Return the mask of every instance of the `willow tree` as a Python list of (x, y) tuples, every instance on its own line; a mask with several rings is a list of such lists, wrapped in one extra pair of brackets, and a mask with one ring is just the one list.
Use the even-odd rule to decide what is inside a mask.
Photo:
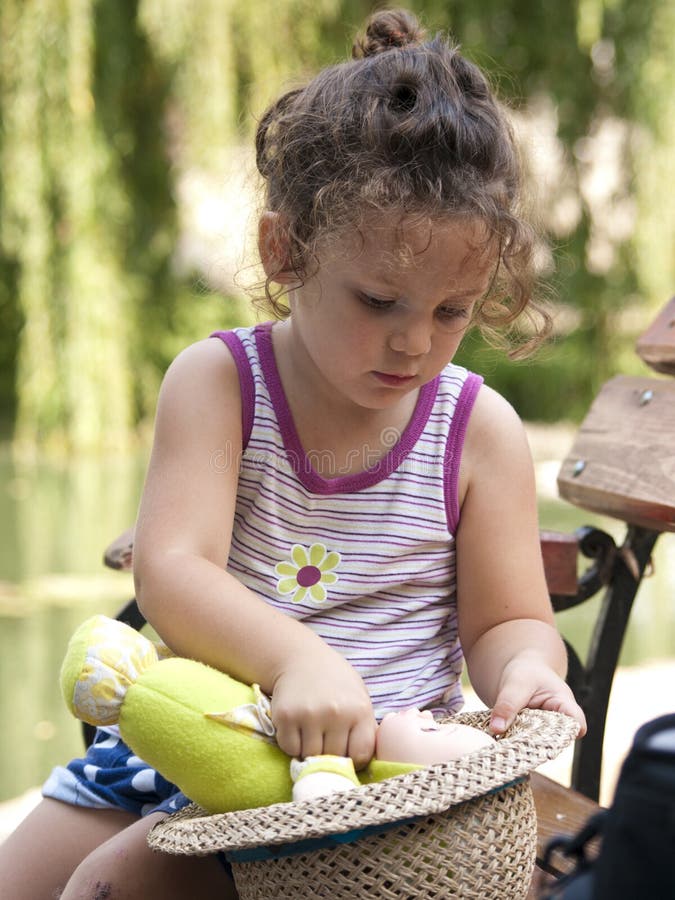
[(636, 137), (635, 154), (639, 161), (635, 173), (638, 225), (633, 246), (638, 284), (653, 306), (663, 302), (667, 297), (675, 293), (675, 206), (671, 198), (671, 186), (675, 177), (675, 71), (672, 63), (675, 58), (675, 1), (666, 0), (652, 8), (648, 25), (646, 50), (640, 61), (640, 77), (635, 81), (627, 79), (626, 87), (631, 97), (633, 118), (643, 125)]
[[(177, 347), (200, 332), (191, 321), (204, 313), (178, 300), (195, 273), (173, 265), (182, 256), (178, 230), (187, 231), (185, 203), (177, 210), (186, 179), (199, 179), (202, 192), (214, 193), (230, 173), (240, 178), (241, 134), (249, 141), (253, 116), (298, 66), (293, 51), (313, 61), (320, 53), (322, 22), (335, 22), (341, 9), (338, 0), (291, 0), (263, 6), (236, 0), (3, 0), (0, 12), (0, 108), (3, 123), (0, 150), (0, 266), (2, 276), (0, 325), (6, 326), (0, 346), (4, 369), (11, 372), (16, 395), (16, 442), (21, 447), (81, 449), (122, 446), (130, 441), (134, 425), (152, 410), (160, 375)], [(232, 210), (224, 207), (217, 236), (226, 246)], [(198, 261), (205, 268), (218, 269), (218, 250), (214, 249), (212, 262)], [(218, 278), (207, 270), (204, 274), (205, 293)], [(0, 383), (6, 401), (10, 377)]]
[[(244, 230), (252, 231), (255, 180), (249, 147), (256, 119), (273, 96), (322, 65), (345, 58), (354, 30), (376, 4), (361, 0), (1, 0), (0, 15), (0, 403), (16, 420), (16, 437), (21, 445), (56, 445), (72, 449), (128, 444), (136, 424), (151, 413), (161, 373), (178, 348), (230, 314), (221, 302), (195, 303), (185, 294), (234, 291), (234, 275), (248, 260), (231, 258)], [(552, 248), (550, 281), (573, 326), (564, 342), (535, 363), (537, 390), (532, 392), (532, 371), (492, 362), (492, 378), (528, 417), (582, 414), (600, 382), (618, 365), (627, 339), (618, 324), (623, 309), (643, 305), (645, 323), (675, 282), (673, 205), (661, 199), (673, 176), (675, 12), (674, 0), (579, 0), (575, 3), (535, 0), (409, 0), (428, 24), (451, 30), (512, 103), (532, 143), (549, 165), (548, 175), (531, 160)]]
[(136, 2), (96, 3), (90, 0), (3, 0), (0, 12), (2, 55), (0, 62), (0, 99), (3, 123), (0, 162), (0, 240), (3, 268), (13, 276), (3, 299), (14, 306), (22, 322), (16, 358), (16, 439), (20, 447), (57, 446), (69, 449), (124, 446), (128, 442), (138, 405), (133, 378), (139, 309), (150, 290), (165, 290), (175, 228), (167, 164), (161, 139), (165, 81), (136, 22)]
[(344, 6), (337, 0), (279, 0), (273, 3), (252, 3), (241, 0), (195, 0), (190, 4), (164, 0), (142, 0), (139, 17), (157, 55), (174, 73), (171, 108), (174, 130), (173, 175), (178, 195), (182, 234), (199, 233), (202, 258), (190, 258), (190, 248), (178, 247), (178, 266), (194, 264), (207, 282), (231, 293), (256, 278), (247, 271), (254, 257), (256, 204), (260, 186), (256, 176), (253, 151), (253, 135), (258, 118), (273, 97), (325, 61), (334, 58), (334, 34), (329, 34), (331, 27), (344, 41), (344, 30), (337, 29)]

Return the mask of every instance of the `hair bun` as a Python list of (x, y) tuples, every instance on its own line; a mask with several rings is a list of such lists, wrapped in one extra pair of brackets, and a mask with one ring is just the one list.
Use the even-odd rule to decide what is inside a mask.
[(426, 32), (414, 15), (406, 10), (398, 9), (396, 10), (384, 10), (374, 13), (367, 22), (364, 35), (356, 38), (352, 48), (352, 58), (362, 58), (372, 56), (392, 49), (421, 44), (425, 38)]

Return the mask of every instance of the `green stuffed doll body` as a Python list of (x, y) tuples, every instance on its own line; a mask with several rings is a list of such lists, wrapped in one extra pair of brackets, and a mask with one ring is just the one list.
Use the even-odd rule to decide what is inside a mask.
[(291, 801), (296, 780), (296, 800), (375, 781), (421, 768), (418, 763), (374, 761), (356, 777), (351, 760), (340, 757), (314, 757), (294, 764), (291, 777), (291, 760), (276, 744), (268, 699), (256, 685), (246, 685), (217, 670), (193, 660), (164, 655), (163, 650), (126, 624), (98, 615), (84, 622), (71, 638), (61, 671), (61, 688), (68, 707), (76, 717), (94, 726), (119, 725), (120, 735), (133, 752), (210, 813), (225, 812)]

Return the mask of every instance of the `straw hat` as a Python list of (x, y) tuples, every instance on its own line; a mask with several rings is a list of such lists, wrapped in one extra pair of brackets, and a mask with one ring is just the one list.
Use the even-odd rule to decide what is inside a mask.
[[(326, 897), (336, 900), (360, 898), (430, 898), (453, 897), (503, 900), (526, 897), (535, 858), (536, 820), (528, 774), (542, 763), (557, 756), (577, 735), (578, 724), (563, 714), (539, 710), (523, 710), (505, 736), (488, 747), (467, 756), (333, 796), (210, 816), (194, 804), (155, 826), (148, 838), (151, 848), (172, 853), (202, 855), (224, 850), (233, 867), (240, 900), (301, 900)], [(488, 730), (489, 712), (462, 713), (444, 721), (454, 721)]]

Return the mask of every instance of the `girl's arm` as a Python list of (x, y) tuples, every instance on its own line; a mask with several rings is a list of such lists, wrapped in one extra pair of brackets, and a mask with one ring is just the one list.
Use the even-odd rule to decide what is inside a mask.
[(457, 536), (457, 580), (460, 639), (472, 685), (485, 704), (492, 707), (491, 728), (496, 734), (508, 728), (519, 710), (526, 707), (563, 711), (576, 719), (585, 733), (585, 717), (564, 680), (567, 662), (564, 645), (556, 629), (541, 557), (533, 464), (522, 424), (510, 405), (495, 392), (484, 386), (478, 395), (468, 428), (460, 473), (461, 518)]
[(208, 339), (188, 348), (171, 364), (163, 383), (158, 404), (154, 443), (137, 523), (134, 551), (134, 573), (139, 606), (148, 620), (175, 653), (200, 660), (246, 682), (256, 682), (270, 695), (279, 744), (290, 755), (338, 754), (352, 756), (358, 766), (367, 764), (373, 753), (375, 724), (368, 694), (359, 675), (342, 657), (304, 625), (273, 608), (226, 571), (234, 516), (242, 441), (240, 389), (236, 365), (221, 340)]

